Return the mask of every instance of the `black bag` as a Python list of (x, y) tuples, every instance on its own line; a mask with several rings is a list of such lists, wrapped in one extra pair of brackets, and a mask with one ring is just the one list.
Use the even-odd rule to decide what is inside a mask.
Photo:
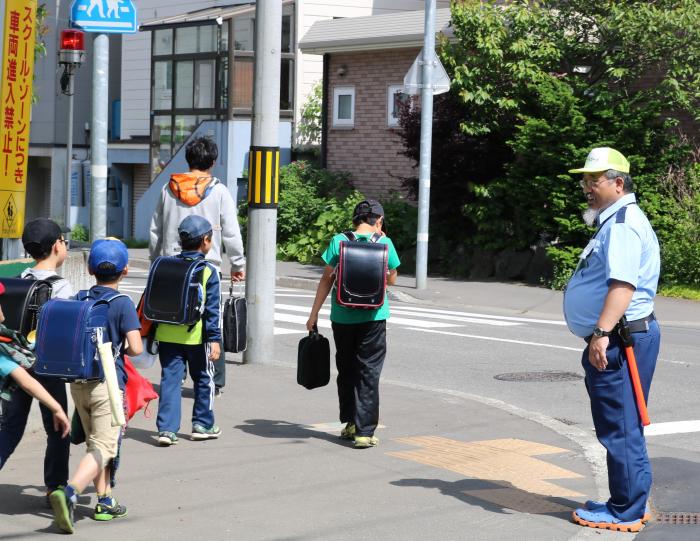
[(187, 325), (194, 325), (201, 319), (204, 308), (204, 290), (202, 282), (202, 274), (206, 266), (205, 259), (192, 259), (175, 256), (161, 256), (156, 259), (151, 266), (145, 291), (143, 313), (148, 320), (164, 323)]
[(245, 351), (247, 346), (247, 335), (246, 331), (247, 317), (247, 302), (245, 296), (233, 296), (233, 284), (231, 284), (229, 291), (229, 297), (225, 302), (223, 312), (223, 330), (224, 352), (238, 353)]
[(337, 267), (336, 290), (336, 302), (343, 306), (355, 308), (376, 309), (382, 306), (385, 298), (388, 263), (388, 245), (377, 241), (382, 237), (377, 232), (367, 241), (357, 241), (354, 233), (348, 231), (343, 233), (349, 240), (340, 242), (339, 261)]
[(297, 383), (310, 390), (318, 387), (322, 387), (328, 384), (330, 380), (330, 347), (328, 339), (319, 334), (315, 327), (308, 335), (300, 340), (298, 347)]
[(0, 279), (5, 288), (5, 292), (2, 297), (2, 307), (5, 318), (4, 325), (8, 328), (19, 332), (26, 337), (29, 333), (37, 328), (39, 310), (52, 296), (52, 284), (62, 278), (57, 275), (41, 280), (32, 277), (22, 278), (4, 278)]

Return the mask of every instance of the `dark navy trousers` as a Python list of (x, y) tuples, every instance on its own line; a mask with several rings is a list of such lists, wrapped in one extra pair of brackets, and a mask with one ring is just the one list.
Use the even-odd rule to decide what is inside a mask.
[(181, 417), (181, 388), (186, 365), (194, 384), (194, 402), (192, 414), (192, 425), (197, 424), (205, 428), (211, 428), (214, 424), (213, 404), (214, 400), (213, 363), (208, 360), (207, 348), (203, 344), (195, 345), (184, 345), (165, 342), (159, 342), (159, 355), (161, 366), (161, 375), (160, 394), (157, 419), (157, 427), (159, 432), (165, 431), (177, 433), (180, 427)]
[[(34, 399), (18, 387), (12, 394), (11, 400), (2, 402), (2, 415), (0, 415), (0, 470), (4, 466), (23, 437), (30, 410)], [(66, 486), (68, 478), (70, 447), (70, 437), (62, 438), (61, 433), (54, 430), (52, 412), (41, 403), (40, 408), (43, 423), (47, 437), (47, 442), (44, 463), (44, 483), (49, 490), (54, 489), (60, 485)], [(64, 381), (58, 379), (39, 376), (32, 374), (46, 389), (53, 398), (60, 404), (64, 411), (67, 411), (67, 400), (66, 385)]]
[(352, 324), (332, 323), (333, 335), (336, 348), (336, 364), (338, 371), (337, 383), (341, 423), (355, 423), (357, 436), (372, 436), (378, 423), (379, 415), (379, 381), (386, 354), (386, 320)]
[[(601, 373), (588, 362), (588, 347), (583, 351), (582, 363), (586, 374), (585, 381), (591, 404), (592, 415), (597, 437), (607, 451), (607, 463), (610, 497), (608, 508), (613, 515), (623, 521), (636, 521), (643, 517), (652, 482), (652, 472), (624, 349), (617, 335), (613, 335), (606, 353), (608, 365)], [(657, 360), (660, 344), (660, 331), (657, 321), (651, 321), (648, 331), (634, 333), (634, 351), (644, 395), (648, 404), (649, 391)]]

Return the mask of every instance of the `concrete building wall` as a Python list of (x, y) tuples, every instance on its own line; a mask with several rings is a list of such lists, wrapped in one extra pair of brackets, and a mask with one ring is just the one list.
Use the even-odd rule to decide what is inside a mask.
[[(417, 172), (411, 160), (400, 154), (404, 147), (395, 128), (389, 126), (387, 108), (389, 86), (402, 84), (404, 76), (419, 53), (418, 48), (351, 53), (336, 53), (330, 55), (327, 148), (327, 166), (329, 170), (350, 172), (353, 184), (367, 196), (377, 196), (401, 189), (400, 177), (416, 176)], [(354, 86), (355, 94), (354, 127), (332, 127), (333, 88)], [(346, 68), (342, 78), (337, 72), (337, 68), (342, 65)]]

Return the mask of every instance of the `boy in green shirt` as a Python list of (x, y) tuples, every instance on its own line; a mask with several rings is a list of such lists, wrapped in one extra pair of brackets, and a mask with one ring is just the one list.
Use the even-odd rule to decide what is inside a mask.
[[(341, 438), (354, 440), (354, 448), (365, 448), (377, 446), (379, 440), (373, 435), (379, 420), (379, 380), (386, 353), (386, 320), (390, 317), (388, 301), (386, 297), (381, 307), (375, 309), (353, 308), (337, 304), (335, 291), (331, 299), (331, 312), (330, 316), (336, 350), (337, 382), (341, 423), (347, 423), (341, 432)], [(359, 203), (354, 209), (353, 216), (354, 233), (358, 240), (369, 241), (376, 232), (382, 236), (376, 242), (388, 245), (387, 285), (395, 284), (400, 260), (392, 242), (382, 231), (385, 210), (377, 200), (368, 199)], [(322, 257), (326, 265), (318, 287), (307, 325), (309, 332), (317, 325), (319, 312), (329, 292), (335, 288), (335, 268), (339, 261), (340, 243), (349, 239), (341, 233), (334, 236)]]

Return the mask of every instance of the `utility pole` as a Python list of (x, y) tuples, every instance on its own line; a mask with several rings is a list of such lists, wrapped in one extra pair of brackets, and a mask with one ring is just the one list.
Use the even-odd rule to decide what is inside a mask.
[(273, 355), (274, 303), (275, 299), (277, 206), (279, 189), (279, 121), (282, 0), (258, 0), (256, 4), (254, 97), (251, 142), (249, 157), (247, 267), (246, 282), (246, 297), (248, 305), (248, 345), (243, 357), (245, 363), (271, 362)]
[(106, 34), (98, 34), (94, 40), (93, 79), (92, 98), (91, 162), (91, 176), (92, 182), (90, 208), (90, 242), (106, 237), (107, 211), (107, 158), (108, 102), (109, 39)]
[(429, 224), (431, 159), (433, 108), (433, 88), (432, 81), (435, 50), (435, 0), (425, 0), (425, 18), (422, 75), (421, 104), (420, 170), (419, 175), (418, 214), (417, 248), (416, 253), (416, 288), (420, 290), (427, 288), (427, 275)]

